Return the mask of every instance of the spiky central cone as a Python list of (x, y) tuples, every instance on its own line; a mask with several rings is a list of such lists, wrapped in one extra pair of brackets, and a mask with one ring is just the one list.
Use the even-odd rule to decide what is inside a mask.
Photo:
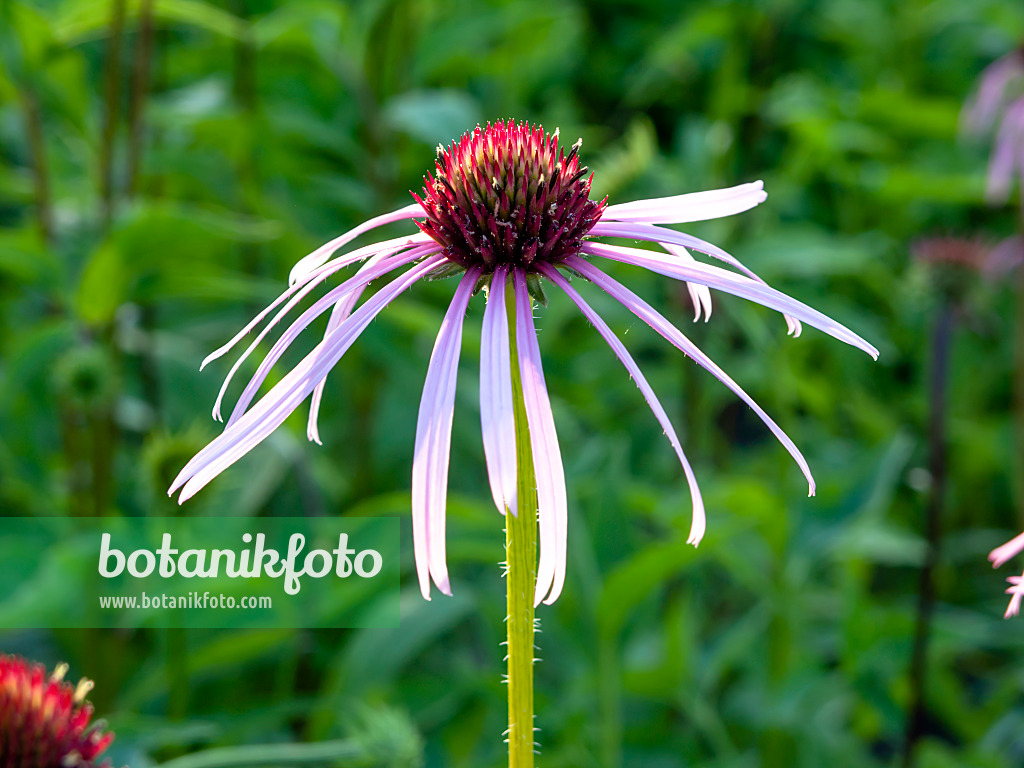
[(425, 211), (426, 220), (416, 224), (443, 247), (447, 259), (463, 267), (481, 266), (486, 274), (503, 265), (529, 269), (538, 262), (555, 263), (578, 253), (583, 238), (598, 220), (606, 203), (589, 200), (591, 180), (577, 158), (579, 142), (566, 155), (558, 148), (558, 132), (547, 136), (539, 125), (535, 128), (509, 120), (467, 133), (447, 150), (439, 147), (435, 176), (426, 175), (422, 198), (412, 193)]
[[(83, 680), (76, 688), (62, 681), (67, 665), (61, 666), (48, 678), (42, 666), (26, 664), (22, 659), (0, 655), (0, 765), (4, 768), (95, 768), (100, 765), (100, 756), (114, 738), (111, 733), (103, 733), (98, 725), (90, 726), (92, 707), (84, 698), (92, 683)], [(101, 768), (109, 768), (109, 762), (104, 762)]]

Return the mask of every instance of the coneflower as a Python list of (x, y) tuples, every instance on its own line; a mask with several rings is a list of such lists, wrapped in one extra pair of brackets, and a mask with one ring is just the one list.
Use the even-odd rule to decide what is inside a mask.
[[(748, 299), (784, 313), (791, 333), (799, 333), (801, 321), (878, 357), (876, 349), (856, 334), (821, 313), (772, 288), (725, 251), (699, 239), (662, 226), (724, 217), (751, 209), (766, 199), (761, 181), (724, 189), (613, 205), (589, 200), (591, 178), (578, 159), (578, 142), (566, 153), (559, 148), (558, 134), (510, 121), (476, 128), (446, 149), (439, 146), (436, 168), (413, 205), (370, 220), (322, 246), (298, 262), (290, 274), (290, 287), (225, 345), (210, 355), (203, 365), (223, 355), (279, 308), (230, 370), (213, 410), (216, 419), (231, 376), (266, 336), (317, 285), (349, 265), (364, 262), (356, 274), (329, 291), (289, 325), (260, 364), (233, 408), (224, 431), (184, 467), (169, 489), (185, 501), (273, 432), (306, 398), (312, 396), (307, 434), (318, 443), (317, 415), (326, 376), (380, 311), (419, 280), (451, 274), (460, 275), (452, 302), (441, 325), (427, 371), (418, 417), (412, 473), (412, 509), (416, 562), (422, 594), (429, 599), (430, 582), (450, 594), (445, 552), (445, 511), (452, 419), (463, 319), (470, 301), (481, 284), (488, 289), (481, 345), (481, 407), (483, 442), (492, 494), (498, 511), (515, 510), (516, 448), (511, 377), (513, 363), (521, 377), (538, 498), (540, 556), (535, 601), (554, 602), (563, 587), (566, 557), (567, 503), (561, 456), (543, 374), (531, 298), (543, 279), (566, 293), (612, 348), (642, 392), (677, 455), (691, 491), (693, 512), (689, 541), (696, 546), (705, 532), (704, 508), (696, 480), (665, 411), (629, 353), (568, 278), (579, 277), (604, 291), (720, 380), (752, 408), (794, 458), (814, 492), (811, 470), (793, 442), (744, 390), (655, 308), (604, 272), (595, 262), (603, 259), (638, 266), (697, 287), (701, 294), (712, 288)], [(323, 341), (253, 405), (254, 397), (274, 364), (302, 331), (330, 308), (331, 314)], [(332, 258), (334, 253), (359, 235), (386, 223), (414, 219), (420, 233), (372, 244)], [(601, 243), (596, 236), (657, 242), (666, 253)], [(406, 271), (355, 308), (368, 282), (404, 267)], [(732, 266), (736, 272), (696, 262), (687, 249), (704, 253)], [(505, 295), (510, 290), (517, 358), (512, 361)]]
[[(102, 722), (90, 723), (94, 711), (85, 697), (94, 685), (84, 678), (74, 687), (63, 680), (69, 666), (60, 663), (49, 677), (42, 665), (29, 663), (20, 658), (0, 655), (0, 767), (5, 768), (93, 768), (100, 765), (100, 756), (115, 737), (111, 732), (104, 733)], [(109, 767), (109, 760), (101, 764)]]

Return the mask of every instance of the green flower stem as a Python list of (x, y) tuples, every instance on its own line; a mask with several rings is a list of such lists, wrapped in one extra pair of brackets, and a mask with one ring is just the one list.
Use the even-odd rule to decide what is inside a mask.
[(517, 515), (506, 514), (507, 647), (509, 720), (508, 737), (510, 768), (532, 768), (534, 763), (533, 695), (534, 633), (534, 599), (537, 565), (537, 491), (516, 345), (514, 294), (509, 286), (507, 304), (510, 329), (511, 360), (517, 455)]

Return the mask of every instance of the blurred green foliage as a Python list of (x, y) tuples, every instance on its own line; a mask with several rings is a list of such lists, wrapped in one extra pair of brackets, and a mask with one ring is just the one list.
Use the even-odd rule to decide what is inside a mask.
[[(1024, 8), (1013, 0), (717, 0), (703, 3), (513, 0), (290, 0), (3, 0), (0, 4), (0, 509), (7, 514), (406, 515), (418, 392), (451, 283), (424, 284), (387, 309), (330, 377), (321, 421), (324, 449), (304, 442), (302, 413), (181, 510), (163, 494), (175, 472), (217, 432), (207, 416), (227, 365), (196, 366), (282, 288), (291, 264), (318, 244), (372, 215), (406, 205), (432, 163), (434, 147), (482, 121), (515, 116), (582, 139), (597, 193), (620, 201), (765, 179), (769, 202), (745, 215), (688, 228), (739, 256), (772, 284), (846, 323), (882, 349), (878, 364), (812, 330), (793, 341), (778, 316), (718, 295), (712, 321), (686, 330), (777, 419), (804, 450), (818, 481), (818, 496), (807, 500), (799, 473), (762, 425), (718, 383), (600, 298), (676, 422), (706, 494), (710, 533), (697, 551), (685, 544), (690, 500), (672, 452), (619, 363), (568, 302), (556, 296), (540, 314), (541, 344), (568, 476), (571, 511), (569, 583), (557, 605), (541, 610), (538, 719), (542, 766), (878, 766), (898, 763), (909, 696), (907, 679), (928, 484), (926, 430), (929, 339), (938, 298), (909, 248), (918, 237), (967, 234), (996, 241), (1019, 226), (1012, 206), (991, 210), (983, 202), (986, 148), (958, 139), (958, 111), (979, 71), (1024, 35)], [(420, 600), (406, 558), (401, 630), (301, 631), (0, 632), (1, 647), (96, 678), (95, 703), (118, 733), (113, 760), (139, 768), (206, 748), (327, 741), (373, 743), (355, 763), (342, 748), (328, 763), (497, 767), (504, 761), (502, 524), (489, 503), (479, 432), (476, 365), (481, 305), (473, 303), (467, 323), (453, 444), (448, 536), (455, 597)], [(1002, 621), (1004, 574), (989, 570), (984, 554), (1024, 526), (1024, 489), (1012, 419), (1014, 282), (976, 279), (964, 304), (952, 346), (947, 504), (926, 688), (927, 728), (917, 765), (1006, 767), (1024, 764), (1023, 623)], [(684, 287), (625, 267), (612, 269), (682, 324), (692, 312)]]

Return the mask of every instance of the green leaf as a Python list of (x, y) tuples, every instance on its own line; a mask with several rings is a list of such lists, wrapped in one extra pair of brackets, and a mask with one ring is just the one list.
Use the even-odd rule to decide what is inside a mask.
[[(192, 26), (217, 35), (238, 39), (244, 37), (248, 28), (243, 20), (215, 6), (195, 0), (154, 0), (153, 13), (155, 25), (166, 27), (181, 25)], [(70, 45), (105, 36), (109, 22), (109, 4), (92, 0), (72, 0), (62, 6), (53, 20), (53, 34), (60, 43)], [(125, 9), (126, 22), (137, 22), (141, 5), (140, 0), (128, 0)]]
[(383, 108), (383, 115), (392, 127), (430, 146), (449, 143), (474, 127), (482, 118), (482, 111), (478, 103), (466, 93), (454, 90), (421, 90), (405, 92), (391, 99)]
[(126, 299), (129, 286), (129, 276), (120, 250), (113, 241), (107, 240), (96, 249), (88, 260), (80, 282), (75, 301), (76, 314), (86, 323), (93, 325), (103, 325), (112, 321), (118, 308)]

